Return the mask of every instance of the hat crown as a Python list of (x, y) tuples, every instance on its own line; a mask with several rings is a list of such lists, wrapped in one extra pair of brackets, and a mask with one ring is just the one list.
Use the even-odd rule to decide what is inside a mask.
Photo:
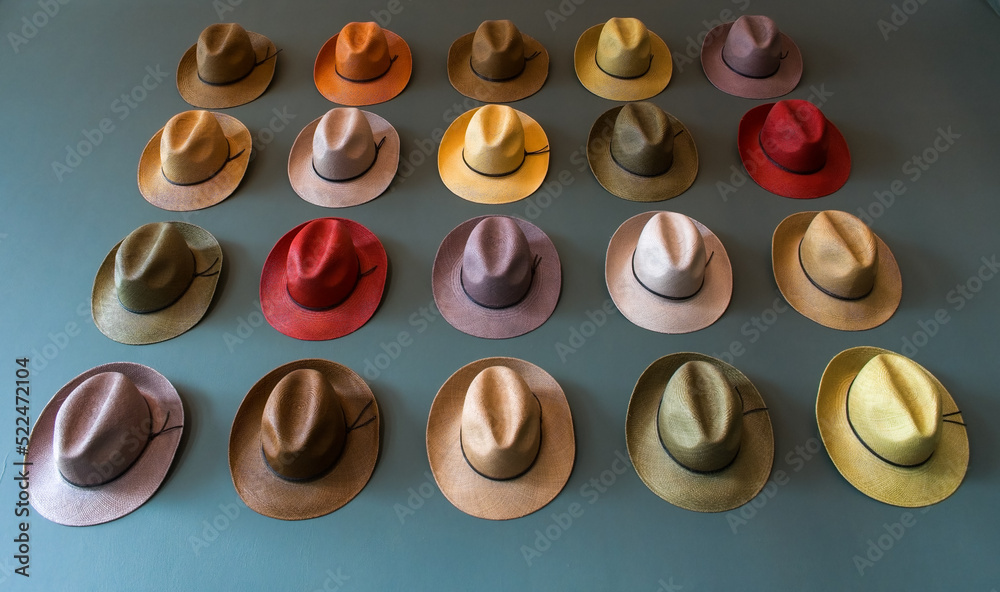
[(898, 354), (884, 353), (874, 357), (861, 368), (849, 389), (847, 404), (848, 418), (856, 434), (867, 447), (880, 457), (898, 465), (913, 466), (926, 461), (935, 450), (941, 437), (942, 419), (942, 398), (936, 383), (924, 369), (911, 360)]
[(168, 181), (181, 185), (195, 184), (208, 180), (220, 171), (228, 161), (230, 149), (228, 140), (219, 122), (211, 112), (197, 110), (179, 113), (168, 121), (163, 130), (160, 143), (161, 171)]
[(299, 480), (314, 478), (326, 472), (342, 454), (347, 436), (347, 428), (340, 398), (329, 381), (319, 370), (301, 367), (286, 374), (270, 393), (264, 408), (260, 431), (261, 446), (265, 460), (275, 473), (286, 479)]
[(511, 20), (487, 20), (480, 24), (473, 37), (470, 62), (474, 72), (489, 79), (504, 80), (516, 77), (523, 71), (525, 66), (524, 43), (522, 35)]
[(644, 176), (654, 176), (663, 174), (669, 170), (673, 162), (674, 130), (671, 119), (661, 108), (649, 102), (627, 103), (620, 111), (615, 122), (610, 150), (615, 162), (627, 171)]
[(484, 219), (475, 226), (469, 236), (464, 249), (461, 273), (463, 287), (469, 297), (478, 304), (493, 308), (501, 308), (513, 305), (522, 299), (530, 288), (532, 280), (532, 256), (527, 238), (515, 220), (502, 216), (492, 216)]
[(321, 118), (313, 136), (312, 160), (315, 170), (323, 177), (333, 180), (346, 180), (359, 176), (371, 167), (377, 156), (374, 137), (369, 121), (361, 110), (352, 107), (331, 109)]
[(862, 220), (846, 212), (831, 210), (818, 213), (810, 223), (803, 235), (799, 251), (801, 265), (810, 280), (826, 292), (837, 297), (848, 299), (860, 298), (870, 293), (875, 284), (878, 264), (878, 242), (874, 234)]
[(608, 74), (625, 78), (639, 77), (649, 70), (651, 51), (650, 35), (643, 22), (635, 18), (615, 18), (611, 19), (603, 26), (598, 41), (595, 58), (599, 67)]
[(464, 456), (475, 471), (491, 479), (509, 479), (520, 475), (531, 467), (538, 453), (541, 440), (541, 407), (525, 380), (513, 369), (501, 366), (494, 366), (482, 370), (469, 385), (464, 401), (461, 422), (461, 444)]
[(738, 18), (732, 25), (722, 50), (723, 59), (730, 68), (745, 76), (760, 78), (771, 76), (779, 70), (782, 50), (781, 37), (778, 27), (770, 17), (759, 15), (745, 15)]
[(353, 22), (345, 25), (338, 35), (335, 51), (335, 68), (338, 73), (349, 80), (365, 81), (380, 77), (388, 71), (391, 65), (388, 42), (384, 30), (376, 22)]
[(743, 407), (740, 397), (720, 368), (709, 362), (696, 360), (686, 362), (675, 371), (665, 387), (658, 413), (658, 431), (661, 442), (672, 457), (685, 468), (699, 472), (712, 472), (723, 468), (731, 463), (739, 451), (742, 439), (743, 421)]
[(354, 289), (360, 276), (360, 264), (357, 252), (348, 226), (339, 220), (325, 218), (308, 222), (294, 237), (289, 248), (286, 264), (287, 287), (289, 294), (296, 303), (307, 308), (320, 309), (330, 308), (344, 301)]
[(525, 159), (525, 138), (523, 126), (519, 116), (513, 108), (501, 105), (485, 105), (477, 110), (470, 120), (465, 136), (463, 156), (467, 165), (477, 172), (488, 175), (502, 175), (510, 173), (518, 169)]
[(115, 479), (127, 471), (143, 452), (152, 432), (150, 410), (144, 397), (128, 377), (118, 372), (101, 372), (83, 381), (68, 395), (56, 415), (53, 436), (53, 451), (56, 466), (65, 480), (77, 486), (88, 487), (104, 484)]
[(704, 240), (693, 220), (682, 214), (671, 212), (658, 212), (647, 221), (637, 240), (632, 262), (635, 275), (647, 290), (669, 298), (687, 298), (697, 293), (703, 285), (708, 257)]
[(243, 27), (235, 23), (218, 23), (207, 26), (201, 33), (197, 42), (196, 55), (198, 75), (203, 81), (213, 84), (226, 84), (242, 79), (256, 66), (256, 55), (249, 35)]
[(807, 174), (816, 172), (825, 166), (829, 150), (828, 122), (820, 110), (808, 100), (783, 100), (774, 104), (767, 116), (761, 129), (759, 139), (761, 147), (768, 158), (785, 169), (794, 173)]
[(127, 310), (138, 313), (146, 313), (163, 309), (176, 301), (189, 287), (195, 275), (195, 259), (183, 236), (174, 224), (167, 222), (145, 224), (132, 231), (121, 243), (115, 256), (114, 279), (118, 300)]

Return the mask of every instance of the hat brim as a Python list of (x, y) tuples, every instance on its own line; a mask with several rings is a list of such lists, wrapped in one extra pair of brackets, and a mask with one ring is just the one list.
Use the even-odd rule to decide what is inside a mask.
[(375, 80), (363, 82), (353, 82), (340, 77), (336, 71), (336, 47), (340, 32), (330, 38), (319, 51), (314, 66), (314, 82), (318, 91), (327, 99), (335, 103), (350, 106), (365, 106), (385, 102), (397, 96), (407, 86), (412, 70), (412, 56), (408, 44), (398, 35), (390, 31), (383, 29), (387, 41), (389, 56), (397, 56), (386, 73)]
[[(43, 409), (32, 429), (25, 462), (30, 463), (31, 478), (28, 486), (32, 505), (39, 514), (56, 523), (71, 526), (90, 526), (115, 520), (134, 511), (151, 498), (166, 478), (181, 439), (184, 422), (183, 404), (175, 388), (164, 376), (150, 367), (130, 362), (116, 362), (98, 366), (84, 372), (62, 387)], [(139, 457), (122, 475), (105, 484), (91, 487), (74, 486), (63, 479), (56, 464), (53, 447), (56, 416), (68, 396), (86, 379), (104, 372), (117, 372), (129, 377), (149, 405), (152, 430), (182, 426), (161, 433), (147, 443)]]
[(541, 326), (553, 313), (561, 293), (561, 263), (555, 247), (551, 240), (540, 228), (529, 222), (511, 216), (525, 235), (532, 255), (540, 258), (527, 293), (521, 301), (507, 308), (493, 309), (478, 305), (466, 295), (461, 282), (461, 273), (465, 247), (469, 236), (481, 220), (492, 216), (481, 216), (466, 221), (451, 231), (442, 242), (435, 257), (432, 274), (432, 290), (436, 305), (447, 322), (460, 331), (478, 337), (493, 339), (511, 338), (527, 333)]
[(260, 296), (263, 315), (270, 325), (287, 336), (302, 340), (328, 340), (344, 336), (357, 330), (371, 318), (381, 302), (387, 276), (388, 259), (383, 246), (374, 233), (359, 223), (341, 218), (335, 218), (348, 228), (358, 256), (361, 271), (373, 270), (358, 279), (357, 285), (347, 299), (332, 308), (324, 310), (310, 310), (299, 305), (290, 296), (287, 286), (286, 263), (289, 250), (293, 239), (309, 222), (298, 225), (282, 237), (271, 250), (264, 264), (260, 287)]
[[(531, 514), (551, 502), (564, 487), (572, 471), (576, 449), (572, 417), (567, 399), (562, 389), (552, 376), (534, 364), (516, 358), (494, 357), (479, 360), (464, 366), (448, 378), (435, 397), (430, 408), (427, 427), (427, 448), (430, 467), (435, 480), (445, 497), (459, 510), (475, 517), (494, 520), (508, 520)], [(493, 366), (503, 366), (513, 369), (524, 379), (541, 405), (541, 442), (534, 464), (521, 476), (508, 480), (492, 480), (478, 474), (463, 457), (460, 435), (464, 402), (469, 385), (482, 370)]]
[(941, 439), (931, 457), (920, 466), (909, 468), (894, 466), (880, 460), (856, 437), (847, 419), (847, 396), (850, 386), (860, 370), (867, 362), (878, 355), (894, 352), (875, 347), (862, 346), (845, 350), (834, 357), (824, 371), (819, 387), (816, 405), (816, 413), (820, 436), (836, 468), (845, 479), (865, 495), (882, 502), (900, 507), (921, 507), (937, 503), (949, 497), (960, 485), (967, 470), (969, 458), (969, 443), (964, 421), (951, 395), (934, 376), (927, 372), (941, 394), (942, 414), (952, 414), (942, 425)]
[(502, 103), (520, 100), (532, 95), (541, 89), (547, 78), (549, 69), (549, 55), (543, 45), (534, 38), (522, 33), (525, 54), (530, 55), (538, 51), (536, 57), (526, 61), (524, 70), (517, 76), (509, 80), (497, 81), (490, 81), (480, 77), (472, 69), (470, 62), (475, 32), (460, 36), (449, 48), (447, 66), (449, 81), (456, 90), (465, 96), (488, 103)]
[(699, 160), (694, 140), (686, 126), (673, 116), (668, 114), (672, 122), (681, 129), (674, 138), (673, 163), (666, 173), (655, 176), (634, 175), (617, 164), (611, 156), (611, 140), (617, 117), (623, 106), (618, 106), (607, 111), (599, 117), (590, 130), (587, 146), (587, 156), (590, 167), (598, 181), (608, 192), (623, 199), (642, 202), (662, 201), (680, 195), (692, 185), (697, 175)]
[(701, 234), (711, 258), (705, 270), (704, 282), (700, 290), (692, 297), (682, 300), (672, 300), (656, 295), (643, 287), (633, 273), (632, 258), (639, 237), (647, 221), (658, 212), (654, 211), (639, 214), (628, 219), (618, 228), (612, 237), (607, 252), (605, 273), (608, 290), (614, 302), (624, 316), (637, 326), (660, 333), (675, 334), (689, 333), (707, 327), (720, 318), (729, 305), (733, 286), (731, 262), (723, 245), (716, 235), (700, 222), (692, 219)]
[(806, 275), (799, 258), (799, 245), (810, 223), (820, 211), (794, 213), (780, 222), (774, 232), (772, 240), (772, 266), (776, 283), (783, 296), (793, 308), (806, 317), (824, 326), (845, 331), (856, 331), (874, 328), (886, 322), (895, 312), (900, 304), (902, 292), (901, 275), (897, 262), (886, 243), (876, 236), (878, 256), (874, 287), (866, 297), (855, 300), (844, 300), (828, 295), (815, 286)]
[(768, 103), (754, 108), (747, 112), (740, 121), (738, 133), (738, 147), (742, 163), (750, 176), (756, 183), (766, 190), (777, 195), (793, 198), (815, 198), (831, 194), (841, 188), (846, 182), (850, 173), (851, 159), (846, 140), (836, 126), (827, 120), (827, 131), (829, 139), (829, 149), (825, 166), (817, 172), (809, 174), (797, 174), (782, 169), (765, 154), (760, 144), (759, 135), (769, 112), (775, 103)]
[[(754, 498), (764, 487), (770, 474), (774, 457), (773, 431), (768, 411), (757, 389), (742, 372), (720, 360), (699, 353), (675, 353), (656, 360), (641, 374), (631, 395), (626, 418), (626, 442), (630, 459), (643, 483), (659, 497), (678, 507), (699, 512), (720, 512), (737, 508)], [(663, 392), (670, 378), (687, 361), (702, 361), (710, 363), (721, 370), (731, 385), (737, 388), (743, 404), (742, 440), (736, 457), (728, 467), (710, 473), (696, 473), (680, 465), (666, 452), (660, 439), (656, 421)]]
[[(380, 415), (377, 402), (371, 390), (361, 377), (346, 366), (322, 359), (304, 359), (285, 364), (271, 371), (254, 384), (242, 402), (235, 416), (230, 434), (228, 454), (231, 477), (238, 494), (248, 507), (261, 515), (284, 520), (303, 520), (326, 515), (342, 507), (358, 495), (368, 482), (374, 470), (379, 451)], [(271, 393), (280, 380), (290, 372), (304, 368), (317, 370), (327, 378), (340, 398), (347, 425), (359, 417), (359, 425), (373, 416), (372, 422), (348, 432), (342, 453), (332, 468), (320, 477), (306, 481), (290, 481), (278, 477), (266, 463), (261, 449), (260, 430), (265, 406)]]
[(586, 30), (579, 38), (574, 51), (574, 66), (578, 78), (585, 88), (597, 96), (616, 101), (636, 101), (648, 99), (658, 94), (666, 88), (672, 76), (673, 65), (671, 53), (666, 43), (655, 33), (648, 31), (653, 58), (649, 69), (644, 75), (630, 79), (616, 78), (602, 71), (598, 66), (595, 58), (599, 39), (605, 23), (601, 23)]
[(799, 83), (804, 68), (800, 49), (788, 35), (779, 32), (782, 51), (788, 54), (780, 61), (778, 71), (765, 78), (753, 78), (741, 75), (733, 70), (723, 61), (722, 52), (733, 24), (729, 22), (713, 28), (706, 37), (702, 45), (701, 60), (704, 72), (711, 83), (721, 91), (734, 96), (753, 99), (767, 99), (782, 96), (792, 91)]
[[(488, 177), (475, 172), (466, 165), (463, 156), (466, 132), (473, 115), (481, 108), (477, 107), (468, 111), (455, 119), (445, 132), (440, 144), (438, 155), (438, 169), (442, 180), (448, 189), (463, 199), (478, 203), (495, 205), (513, 202), (531, 195), (543, 182), (548, 170), (549, 152), (526, 155), (522, 166), (511, 174), (501, 177)], [(515, 110), (522, 124), (525, 140), (525, 150), (531, 152), (548, 147), (548, 139), (543, 129), (534, 119), (520, 111)]]
[(399, 162), (400, 142), (398, 134), (394, 127), (382, 117), (367, 111), (362, 111), (371, 126), (376, 144), (385, 138), (384, 142), (378, 151), (375, 163), (362, 176), (346, 181), (329, 181), (319, 176), (313, 166), (312, 153), (314, 135), (322, 117), (315, 119), (300, 132), (292, 146), (288, 163), (288, 175), (292, 188), (302, 199), (318, 206), (334, 208), (355, 206), (372, 200), (380, 195), (387, 189), (396, 173)]
[[(194, 277), (189, 287), (177, 301), (165, 308), (154, 312), (140, 314), (126, 310), (119, 301), (115, 281), (115, 259), (124, 238), (114, 246), (102, 263), (95, 278), (91, 301), (92, 315), (98, 329), (108, 337), (120, 343), (139, 345), (161, 342), (176, 337), (192, 328), (202, 319), (213, 299), (221, 273)], [(222, 249), (216, 238), (206, 230), (195, 225), (182, 222), (169, 222), (178, 229), (194, 256), (196, 271), (220, 271), (223, 263)]]
[(158, 208), (173, 211), (191, 211), (206, 208), (221, 202), (233, 193), (243, 178), (249, 164), (252, 145), (252, 139), (249, 130), (237, 118), (221, 113), (212, 113), (220, 124), (229, 143), (229, 157), (233, 159), (228, 161), (218, 173), (204, 182), (192, 185), (176, 185), (167, 180), (161, 169), (160, 144), (163, 131), (163, 127), (149, 140), (141, 156), (138, 169), (138, 183), (140, 192), (147, 201)]
[(197, 44), (191, 46), (182, 57), (178, 66), (176, 80), (179, 93), (184, 100), (193, 106), (204, 109), (213, 109), (234, 107), (251, 102), (263, 94), (272, 80), (277, 61), (275, 45), (266, 36), (247, 30), (256, 58), (256, 65), (246, 77), (230, 84), (209, 84), (202, 81), (198, 74), (197, 61)]

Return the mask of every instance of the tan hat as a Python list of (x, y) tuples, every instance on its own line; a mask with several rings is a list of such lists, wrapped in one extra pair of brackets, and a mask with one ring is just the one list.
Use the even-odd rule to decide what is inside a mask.
[(762, 490), (770, 474), (774, 456), (773, 432), (768, 411), (757, 389), (738, 369), (716, 358), (696, 353), (676, 353), (658, 359), (643, 372), (636, 384), (629, 403), (626, 421), (626, 441), (630, 458), (639, 476), (649, 489), (668, 502), (686, 509), (702, 512), (720, 512), (738, 507), (748, 502)]
[(319, 92), (330, 101), (349, 106), (365, 106), (387, 101), (398, 95), (407, 86), (412, 70), (412, 55), (408, 45), (399, 35), (381, 28), (376, 22), (352, 22), (345, 25), (342, 30), (327, 41), (319, 51), (314, 66), (314, 82)]
[(636, 18), (613, 18), (605, 23), (594, 26), (586, 30), (578, 40), (574, 55), (575, 68), (578, 79), (589, 91), (603, 98), (618, 101), (635, 101), (648, 99), (660, 93), (669, 83), (672, 73), (672, 57), (666, 43)]
[(263, 94), (273, 78), (278, 50), (268, 38), (260, 34), (247, 31), (237, 23), (218, 23), (207, 26), (200, 34), (197, 43), (189, 48), (182, 57), (177, 69), (177, 87), (182, 98), (193, 106), (206, 109), (228, 108), (249, 103)]
[(907, 357), (877, 347), (855, 347), (837, 354), (826, 367), (821, 380), (816, 403), (816, 414), (821, 438), (837, 470), (862, 493), (885, 503), (905, 507), (922, 507), (944, 500), (957, 490), (967, 471), (969, 459), (969, 443), (963, 416), (949, 392), (931, 373)]
[(533, 94), (541, 88), (547, 78), (549, 66), (549, 56), (543, 45), (533, 38), (520, 32), (513, 22), (506, 20), (487, 20), (480, 24), (476, 31), (459, 37), (450, 47), (447, 62), (449, 80), (454, 88), (464, 95), (482, 101), (491, 103), (517, 101)]
[(890, 318), (899, 306), (902, 290), (900, 270), (889, 247), (857, 217), (842, 211), (829, 210), (820, 212), (800, 212), (785, 218), (775, 230), (772, 242), (772, 265), (778, 288), (792, 307), (808, 318), (826, 327), (852, 331), (869, 329), (880, 325)]
[(559, 384), (546, 372), (534, 364), (515, 358), (495, 357), (478, 360), (461, 368), (444, 383), (432, 403), (427, 423), (427, 448), (431, 471), (444, 496), (461, 511), (480, 518), (502, 520), (525, 516), (545, 506), (563, 489), (571, 473), (575, 456), (575, 438), (569, 404)]

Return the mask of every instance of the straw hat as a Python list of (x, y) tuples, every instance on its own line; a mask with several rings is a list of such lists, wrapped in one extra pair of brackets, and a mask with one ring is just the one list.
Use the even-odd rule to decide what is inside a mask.
[(905, 507), (921, 507), (939, 502), (950, 496), (960, 485), (968, 468), (969, 444), (963, 417), (951, 395), (938, 380), (920, 365), (904, 356), (877, 347), (855, 347), (837, 354), (825, 369), (820, 383), (816, 405), (816, 413), (821, 438), (837, 470), (862, 493), (885, 503)]
[(785, 218), (775, 230), (772, 241), (772, 266), (778, 288), (791, 306), (808, 318), (826, 327), (852, 331), (870, 329), (887, 321), (899, 306), (902, 290), (900, 270), (889, 247), (857, 217), (842, 211), (828, 210), (820, 212), (800, 212)]
[(676, 353), (659, 358), (642, 373), (631, 395), (626, 420), (626, 441), (630, 458), (639, 476), (649, 489), (663, 499), (679, 507), (700, 512), (719, 512), (733, 509), (747, 503), (761, 491), (770, 475), (774, 456), (773, 432), (768, 411), (757, 389), (738, 369), (716, 358), (696, 353)]
[(272, 80), (275, 68), (277, 51), (275, 45), (266, 37), (257, 33), (246, 31), (240, 24), (230, 23), (211, 24), (202, 31), (196, 44), (190, 47), (182, 57), (177, 70), (177, 87), (182, 98), (193, 106), (206, 109), (228, 108), (248, 103), (262, 95)]
[(446, 380), (432, 403), (427, 423), (427, 445), (430, 468), (439, 487), (447, 499), (461, 511), (476, 517), (494, 520), (505, 520), (525, 516), (547, 505), (564, 487), (571, 473), (575, 456), (574, 428), (568, 402), (559, 384), (546, 372), (534, 364), (516, 358), (495, 357), (477, 360), (463, 367)]
[(636, 18), (613, 18), (606, 22), (587, 29), (580, 37), (575, 48), (574, 61), (576, 74), (582, 85), (595, 95), (615, 101), (636, 101), (648, 99), (660, 93), (669, 83), (672, 73), (672, 57), (666, 43)]
[(735, 96), (754, 99), (765, 99), (785, 95), (796, 87), (802, 75), (803, 64), (800, 50), (790, 37), (780, 31), (774, 21), (767, 16), (753, 15), (743, 15), (734, 22), (725, 23), (712, 29), (702, 44), (701, 61), (706, 75), (711, 83), (722, 91)]
[(450, 46), (447, 65), (449, 80), (454, 88), (464, 95), (485, 102), (493, 103), (516, 101), (532, 95), (542, 87), (548, 75), (549, 56), (542, 44), (533, 38), (520, 32), (513, 22), (506, 20), (487, 20), (480, 24), (476, 31), (460, 37)]
[(320, 50), (314, 65), (314, 82), (320, 93), (330, 101), (349, 106), (364, 106), (388, 101), (400, 93), (407, 86), (412, 70), (412, 56), (408, 45), (399, 35), (381, 28), (374, 22), (352, 22), (345, 25), (342, 30), (327, 41)]
[(150, 367), (130, 362), (115, 362), (91, 368), (64, 385), (46, 405), (32, 428), (25, 462), (30, 465), (30, 482), (26, 482), (32, 506), (41, 515), (56, 523), (72, 526), (88, 526), (112, 521), (132, 512), (151, 498), (166, 478), (181, 439), (184, 421), (183, 405), (177, 391), (165, 377)]
[(263, 515), (284, 520), (301, 520), (326, 515), (344, 506), (362, 490), (371, 477), (379, 454), (380, 434), (380, 412), (373, 393), (359, 375), (343, 365), (320, 359), (304, 359), (285, 364), (269, 372), (250, 389), (236, 413), (229, 439), (229, 466), (235, 489), (249, 508)]

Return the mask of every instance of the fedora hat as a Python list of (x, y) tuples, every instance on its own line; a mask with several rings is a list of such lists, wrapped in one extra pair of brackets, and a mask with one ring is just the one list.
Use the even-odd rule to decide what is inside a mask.
[(177, 71), (177, 84), (179, 93), (184, 100), (193, 106), (205, 109), (227, 108), (249, 103), (263, 94), (273, 78), (278, 50), (268, 38), (258, 33), (247, 31), (237, 23), (218, 23), (207, 26), (200, 34), (197, 43), (189, 48), (181, 58)]
[(847, 143), (840, 131), (830, 122), (816, 106), (806, 100), (784, 100), (758, 106), (747, 112), (739, 124), (738, 145), (741, 161), (752, 179), (767, 191), (781, 196), (795, 198), (814, 198), (831, 194), (843, 186), (849, 177), (851, 161)]
[(449, 190), (466, 200), (487, 204), (504, 204), (522, 199), (533, 193), (542, 183), (548, 170), (549, 150), (547, 137), (541, 126), (526, 114), (504, 105), (486, 105), (468, 111), (455, 119), (445, 132), (440, 144), (438, 155), (438, 169), (442, 180)]
[(754, 99), (766, 99), (784, 95), (792, 91), (800, 81), (803, 66), (801, 52), (792, 39), (780, 31), (771, 17), (758, 15), (743, 15), (734, 22), (725, 23), (712, 29), (706, 37), (702, 45), (701, 60), (706, 76), (712, 84), (722, 91), (735, 96)]
[(396, 173), (399, 161), (400, 142), (398, 134), (392, 125), (376, 114), (352, 108), (335, 108), (308, 124), (298, 135), (292, 147), (288, 163), (288, 176), (293, 189), (301, 198), (316, 205), (327, 207), (345, 207), (357, 205), (374, 199), (386, 190)]
[(31, 431), (25, 462), (30, 465), (31, 479), (27, 484), (31, 503), (37, 512), (53, 522), (70, 526), (87, 526), (108, 522), (129, 514), (151, 498), (166, 478), (181, 439), (184, 421), (183, 405), (177, 391), (165, 377), (150, 367), (130, 362), (117, 362), (97, 366), (77, 376), (61, 388), (43, 409)]
[(385, 102), (396, 96), (406, 87), (412, 72), (412, 58), (409, 46), (399, 35), (384, 29), (374, 22), (350, 22), (342, 30), (327, 41), (320, 50), (314, 65), (314, 82), (320, 93), (332, 102), (350, 106), (363, 106)]
[(386, 283), (388, 262), (384, 247), (372, 232), (359, 223), (341, 218), (321, 218), (298, 225), (282, 237), (271, 250), (264, 264), (260, 287), (260, 296), (263, 315), (270, 325), (285, 335), (302, 340), (328, 340), (346, 335), (360, 328), (370, 319), (380, 304)]
[(889, 247), (860, 219), (846, 212), (828, 210), (820, 212), (800, 212), (787, 217), (775, 229), (772, 241), (772, 267), (779, 290), (792, 307), (808, 318), (826, 327), (851, 331), (870, 329), (887, 321), (899, 306), (902, 290), (900, 270)]
[(197, 226), (182, 222), (158, 222), (146, 224), (134, 230), (113, 247), (100, 266), (94, 281), (91, 304), (93, 318), (100, 331), (115, 341), (136, 345), (161, 342), (182, 334), (198, 323), (205, 314), (214, 296), (222, 266), (222, 248), (212, 234)]
[(669, 83), (672, 73), (672, 57), (666, 43), (636, 18), (613, 18), (606, 22), (587, 29), (580, 37), (576, 45), (574, 56), (575, 70), (578, 78), (585, 88), (597, 96), (616, 101), (636, 101), (648, 99), (660, 93)]
[(718, 359), (697, 353), (675, 353), (656, 360), (640, 376), (631, 396), (626, 417), (626, 442), (631, 462), (645, 485), (658, 496), (676, 506), (699, 512), (718, 512), (730, 510), (747, 503), (761, 491), (770, 475), (774, 456), (773, 432), (768, 411), (759, 392), (746, 376), (736, 368)]
[(511, 20), (487, 20), (480, 24), (476, 31), (460, 37), (450, 46), (447, 65), (449, 80), (454, 88), (464, 95), (487, 103), (497, 103), (516, 101), (532, 95), (542, 87), (548, 75), (549, 59), (548, 53), (542, 44), (533, 38), (520, 32)]
[(261, 515), (284, 520), (301, 520), (326, 515), (342, 507), (359, 494), (371, 477), (379, 454), (380, 416), (378, 405), (371, 390), (359, 375), (341, 364), (320, 359), (304, 359), (285, 364), (271, 371), (254, 384), (240, 405), (234, 418), (229, 441), (229, 468), (235, 488), (248, 507)]
[(866, 495), (887, 504), (905, 507), (920, 507), (938, 503), (953, 494), (963, 480), (969, 462), (969, 443), (963, 416), (949, 392), (931, 373), (907, 357), (877, 347), (855, 347), (836, 354), (824, 371), (817, 396), (816, 413), (821, 438), (836, 468), (853, 486)]
[(494, 357), (477, 360), (464, 366), (448, 378), (432, 401), (427, 424), (427, 448), (430, 467), (436, 482), (447, 499), (461, 511), (476, 517), (494, 520), (514, 519), (530, 514), (545, 506), (563, 489), (572, 471), (575, 455), (575, 441), (572, 417), (566, 396), (554, 378), (538, 366), (516, 358)]
[(450, 232), (441, 243), (434, 260), (432, 275), (432, 291), (435, 302), (443, 317), (456, 329), (474, 336), (493, 339), (516, 337), (536, 329), (550, 317), (558, 301), (561, 290), (561, 265), (555, 246), (546, 234), (534, 224), (514, 217), (495, 215), (476, 217), (461, 224)]
[(633, 201), (651, 202), (672, 198), (686, 191), (693, 183), (698, 171), (698, 155), (694, 141), (686, 127), (676, 118), (650, 102), (636, 102), (613, 108), (601, 115), (591, 128), (587, 146), (587, 156), (590, 167), (600, 184), (613, 195)]
[(607, 286), (613, 301), (626, 318), (640, 327), (661, 333), (678, 334), (699, 330), (713, 324), (728, 307), (732, 292), (732, 267), (727, 253), (718, 237), (700, 222), (679, 213), (655, 211), (636, 215), (625, 221), (612, 236), (607, 253), (605, 272)]
[(176, 114), (150, 139), (142, 153), (138, 168), (138, 186), (143, 197), (154, 206), (171, 211), (193, 211), (217, 204), (233, 193), (241, 181), (249, 164), (252, 142), (249, 130), (236, 118), (221, 113), (193, 110)]

